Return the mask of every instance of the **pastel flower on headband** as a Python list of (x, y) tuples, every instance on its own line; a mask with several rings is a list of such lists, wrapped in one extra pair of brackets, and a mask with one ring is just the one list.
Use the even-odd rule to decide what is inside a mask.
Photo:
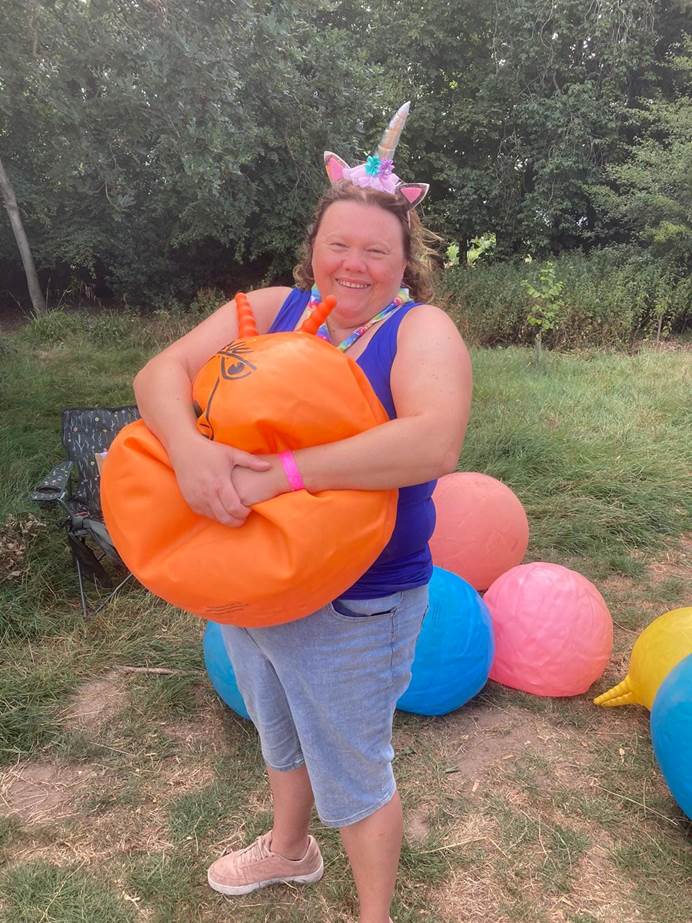
[(370, 176), (376, 176), (380, 173), (381, 165), (380, 158), (376, 155), (370, 155), (367, 159), (365, 166), (365, 172)]
[(421, 202), (429, 190), (429, 185), (425, 183), (404, 183), (393, 171), (393, 158), (410, 109), (408, 101), (395, 113), (383, 135), (375, 153), (369, 156), (365, 162), (351, 167), (341, 158), (329, 151), (324, 152), (325, 167), (332, 186), (341, 181), (347, 181), (364, 188), (369, 188), (403, 197), (409, 210)]

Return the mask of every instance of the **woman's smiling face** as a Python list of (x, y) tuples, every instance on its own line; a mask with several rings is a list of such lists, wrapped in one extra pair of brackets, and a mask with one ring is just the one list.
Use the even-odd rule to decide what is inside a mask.
[(377, 205), (345, 200), (332, 203), (324, 213), (313, 244), (312, 265), (315, 281), (322, 298), (332, 294), (338, 301), (333, 317), (344, 327), (354, 327), (365, 322), (394, 299), (400, 288), (406, 266), (402, 227), (397, 217)]

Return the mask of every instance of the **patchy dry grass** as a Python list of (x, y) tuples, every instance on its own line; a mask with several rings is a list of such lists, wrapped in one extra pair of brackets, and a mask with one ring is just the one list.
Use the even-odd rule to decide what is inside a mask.
[[(474, 702), (442, 720), (399, 715), (396, 722), (397, 771), (407, 812), (407, 839), (395, 912), (396, 921), (512, 923), (516, 921), (688, 923), (692, 912), (689, 893), (691, 854), (689, 826), (673, 805), (652, 759), (644, 710), (599, 711), (586, 698), (572, 701), (539, 700), (490, 684)], [(8, 869), (1, 884), (9, 919), (38, 921), (51, 906), (60, 920), (110, 920), (191, 921), (355, 921), (353, 890), (337, 837), (317, 826), (327, 862), (326, 878), (316, 889), (273, 889), (232, 902), (207, 891), (205, 867), (214, 857), (253, 838), (268, 823), (270, 808), (254, 731), (223, 708), (198, 675), (192, 715), (179, 715), (175, 700), (146, 690), (167, 679), (157, 675), (114, 672), (80, 684), (60, 712), (65, 733), (77, 739), (72, 758), (60, 739), (66, 758), (28, 760), (6, 767), (0, 786), (5, 805), (4, 854)], [(617, 679), (624, 669), (632, 635), (623, 629), (616, 658), (602, 685)], [(628, 598), (633, 611), (646, 603), (633, 583)], [(617, 593), (623, 598), (627, 588), (619, 579)], [(106, 869), (108, 885), (97, 884)], [(102, 700), (87, 707), (96, 692)]]
[[(589, 696), (566, 700), (537, 698), (490, 683), (471, 704), (439, 720), (400, 714), (395, 721), (396, 769), (406, 813), (406, 838), (393, 916), (398, 923), (687, 923), (692, 919), (692, 826), (675, 806), (653, 759), (644, 708), (595, 709), (590, 698), (624, 677), (633, 641), (643, 626), (665, 610), (689, 603), (691, 540), (682, 536), (689, 497), (687, 438), (689, 366), (683, 354), (624, 356), (552, 354), (539, 374), (519, 349), (476, 352), (476, 408), (463, 465), (493, 474), (514, 486), (526, 505), (532, 527), (531, 557), (558, 560), (590, 577), (604, 594), (615, 620), (615, 649), (607, 671)], [(63, 404), (129, 402), (131, 374), (156, 344), (134, 329), (115, 347), (107, 336), (94, 341), (76, 326), (70, 332), (30, 330), (16, 337), (0, 382), (6, 399), (0, 409), (1, 518), (0, 615), (3, 660), (0, 685), (0, 920), (23, 923), (355, 923), (355, 893), (337, 834), (314, 824), (326, 860), (326, 877), (314, 888), (273, 888), (238, 899), (223, 899), (206, 885), (206, 866), (219, 854), (247, 843), (268, 825), (271, 811), (255, 730), (219, 703), (206, 680), (201, 651), (202, 624), (131, 588), (90, 623), (83, 622), (63, 538), (31, 516), (21, 498), (30, 485), (59, 454), (57, 422)], [(37, 349), (42, 375), (35, 375)]]
[[(587, 697), (569, 700), (539, 699), (491, 683), (471, 704), (439, 720), (398, 714), (395, 728), (396, 768), (407, 813), (405, 846), (395, 908), (396, 923), (519, 923), (688, 923), (692, 916), (692, 828), (673, 803), (652, 757), (646, 712), (642, 709), (598, 710)], [(316, 825), (328, 868), (324, 881), (314, 889), (274, 888), (232, 901), (210, 892), (205, 883), (205, 868), (213, 858), (252, 839), (270, 821), (270, 808), (256, 737), (252, 727), (226, 710), (181, 654), (169, 649), (165, 663), (177, 662), (188, 682), (182, 687), (189, 698), (181, 712), (180, 690), (162, 692), (176, 676), (118, 670), (80, 681), (57, 713), (63, 730), (54, 748), (6, 767), (0, 777), (1, 846), (7, 868), (0, 889), (9, 920), (25, 921), (63, 920), (217, 921), (303, 923), (355, 923), (352, 883), (337, 835)], [(690, 543), (684, 543), (652, 560), (642, 580), (614, 576), (602, 586), (619, 626), (613, 660), (598, 688), (616, 681), (625, 672), (635, 626), (683, 600), (672, 591), (684, 575)], [(181, 645), (199, 638), (197, 624), (163, 618), (161, 624)]]

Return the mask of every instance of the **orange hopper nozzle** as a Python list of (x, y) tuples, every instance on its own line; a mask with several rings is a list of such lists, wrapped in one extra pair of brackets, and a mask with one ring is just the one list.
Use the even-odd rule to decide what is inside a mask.
[(240, 338), (244, 338), (258, 336), (258, 331), (254, 314), (247, 295), (240, 291), (235, 297), (238, 325), (238, 334)]
[(323, 322), (336, 305), (336, 298), (333, 296), (329, 296), (323, 301), (318, 304), (311, 315), (305, 320), (299, 331), (310, 334), (316, 334)]

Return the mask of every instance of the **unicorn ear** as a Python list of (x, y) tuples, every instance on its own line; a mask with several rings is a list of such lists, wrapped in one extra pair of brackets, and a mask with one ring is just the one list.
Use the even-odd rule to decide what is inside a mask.
[(349, 165), (341, 158), (337, 155), (329, 151), (324, 151), (324, 160), (325, 168), (331, 184), (334, 184), (343, 178), (344, 170), (348, 169)]
[(411, 209), (420, 204), (427, 194), (429, 189), (429, 184), (425, 183), (401, 183), (396, 187), (396, 192), (404, 197)]

